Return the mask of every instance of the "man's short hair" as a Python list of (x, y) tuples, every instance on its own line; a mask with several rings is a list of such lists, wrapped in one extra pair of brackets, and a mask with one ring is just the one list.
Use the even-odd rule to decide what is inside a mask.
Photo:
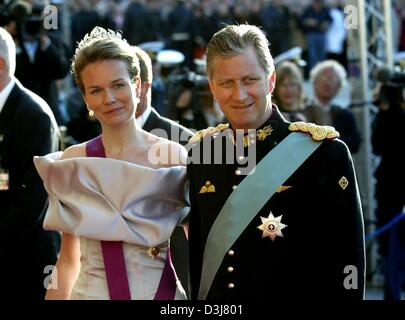
[(239, 25), (229, 25), (218, 31), (208, 43), (206, 52), (207, 70), (207, 75), (211, 80), (213, 73), (213, 60), (217, 57), (230, 57), (244, 53), (248, 47), (253, 47), (255, 50), (260, 64), (267, 74), (271, 74), (274, 70), (274, 64), (273, 59), (270, 53), (269, 43), (264, 33), (257, 26), (245, 24)]
[(137, 57), (139, 61), (140, 69), (140, 74), (141, 82), (143, 83), (145, 82), (152, 83), (153, 79), (153, 75), (152, 62), (150, 56), (144, 50), (137, 46), (133, 46), (134, 49)]

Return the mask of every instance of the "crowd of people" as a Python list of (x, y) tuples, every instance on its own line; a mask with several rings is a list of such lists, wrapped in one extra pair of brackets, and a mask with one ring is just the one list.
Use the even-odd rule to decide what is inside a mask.
[[(141, 300), (206, 299), (211, 300), (288, 299), (291, 293), (318, 299), (364, 299), (365, 267), (364, 220), (352, 157), (364, 142), (350, 107), (337, 105), (334, 99), (346, 84), (347, 76), (343, 34), (339, 38), (342, 45), (328, 43), (328, 35), (337, 38), (343, 17), (337, 1), (330, 7), (318, 0), (293, 10), (280, 1), (225, 1), (215, 7), (213, 1), (78, 1), (71, 1), (71, 39), (65, 43), (54, 31), (44, 30), (35, 34), (23, 32), (19, 22), (12, 21), (0, 29), (0, 198), (5, 213), (0, 221), (1, 255), (3, 275), (13, 268), (19, 276), (7, 278), (0, 295), (3, 299), (134, 299)], [(308, 64), (305, 70), (290, 58), (275, 64), (273, 58), (295, 45), (297, 31), (301, 33)], [(380, 217), (387, 211), (392, 216), (404, 206), (400, 188), (395, 188), (395, 199), (385, 197), (386, 185), (377, 189)], [(390, 154), (380, 132), (387, 132), (385, 114), (379, 113), (374, 126), (373, 145), (376, 153)], [(165, 73), (157, 55), (163, 48), (182, 52), (184, 59)], [(68, 76), (70, 70), (73, 90), (60, 102), (60, 80)], [(164, 43), (158, 50), (142, 49), (143, 45), (152, 41)], [(394, 121), (402, 121), (405, 107), (399, 102)], [(272, 279), (272, 290), (262, 283), (269, 273), (279, 275)], [(312, 87), (313, 98), (305, 92), (304, 82), (307, 77)], [(193, 60), (204, 59), (204, 72), (199, 71)], [(60, 134), (59, 127), (67, 126), (67, 137)], [(44, 269), (50, 272), (49, 283), (45, 284)], [(34, 0), (31, 5), (43, 6), (46, 1)], [(378, 221), (380, 226), (390, 220), (385, 216)]]

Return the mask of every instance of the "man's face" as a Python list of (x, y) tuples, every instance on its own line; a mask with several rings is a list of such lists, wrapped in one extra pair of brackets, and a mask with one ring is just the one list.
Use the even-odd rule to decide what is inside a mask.
[(215, 57), (212, 62), (212, 76), (209, 82), (210, 88), (222, 111), (235, 129), (255, 129), (259, 127), (268, 119), (271, 114), (271, 94), (274, 88), (275, 72), (273, 71), (272, 75), (267, 75), (265, 71), (259, 63), (255, 50), (249, 47), (244, 53), (230, 57)]
[(329, 101), (333, 99), (339, 91), (340, 87), (340, 81), (338, 77), (333, 69), (329, 68), (321, 72), (314, 81), (314, 91), (317, 98), (322, 101)]

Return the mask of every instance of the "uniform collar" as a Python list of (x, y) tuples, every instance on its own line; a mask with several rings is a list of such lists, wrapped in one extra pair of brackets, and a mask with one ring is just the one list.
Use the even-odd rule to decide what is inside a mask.
[[(272, 113), (268, 120), (255, 130), (251, 130), (252, 132), (245, 133), (243, 138), (244, 144), (244, 148), (256, 143), (262, 144), (272, 140), (282, 140), (285, 136), (288, 131), (288, 126), (289, 124), (281, 114), (277, 106), (273, 104), (272, 107)], [(231, 130), (227, 130), (228, 136), (231, 141), (235, 144), (234, 130), (232, 130), (232, 126), (230, 125)]]

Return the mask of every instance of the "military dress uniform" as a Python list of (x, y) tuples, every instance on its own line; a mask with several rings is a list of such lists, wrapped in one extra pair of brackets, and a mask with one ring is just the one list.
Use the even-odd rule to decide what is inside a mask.
[[(199, 151), (201, 161), (192, 161), (188, 166), (188, 176), (190, 183), (190, 198), (191, 206), (189, 226), (191, 298), (197, 299), (201, 276), (204, 250), (209, 232), (228, 197), (235, 191), (246, 176), (241, 174), (240, 165), (237, 161), (248, 155), (250, 149), (255, 148), (257, 163), (293, 131), (301, 132), (322, 143), (274, 193), (243, 231), (224, 256), (205, 299), (233, 300), (284, 299), (362, 299), (364, 291), (365, 255), (363, 217), (355, 174), (351, 157), (347, 147), (343, 142), (335, 138), (338, 134), (331, 127), (327, 127), (332, 133), (329, 138), (311, 135), (305, 123), (292, 124), (286, 121), (274, 105), (272, 115), (256, 132), (256, 136), (245, 136), (244, 156), (235, 154), (235, 164), (203, 164), (203, 143), (197, 143), (190, 149), (189, 157)], [(212, 145), (218, 140), (232, 140), (232, 131), (222, 128), (208, 130), (211, 134), (201, 138), (205, 134), (197, 133), (192, 142), (200, 139)], [(275, 163), (267, 170), (276, 170), (284, 163)], [(261, 190), (253, 190), (247, 197), (252, 197)], [(275, 232), (266, 228), (275, 227)], [(223, 157), (227, 152), (222, 148)], [(223, 233), (231, 231), (224, 228)]]

